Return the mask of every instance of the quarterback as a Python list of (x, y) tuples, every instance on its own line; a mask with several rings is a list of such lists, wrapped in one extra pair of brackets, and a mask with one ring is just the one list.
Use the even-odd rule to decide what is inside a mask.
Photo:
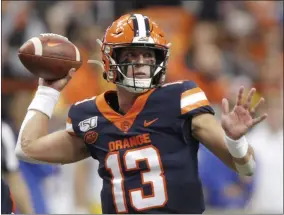
[(66, 164), (79, 161), (90, 156), (99, 161), (99, 174), (103, 181), (103, 187), (101, 193), (102, 209), (103, 213), (201, 213), (205, 210), (201, 183), (199, 179), (197, 155), (199, 143), (203, 144), (229, 167), (242, 175), (252, 175), (256, 166), (252, 148), (247, 141), (245, 135), (248, 130), (265, 119), (267, 114), (254, 118), (254, 112), (265, 99), (261, 98), (255, 106), (251, 107), (251, 102), (255, 89), (250, 90), (246, 99), (244, 99), (244, 88), (240, 87), (234, 108), (229, 110), (228, 100), (223, 98), (221, 124), (214, 118), (214, 112), (204, 92), (193, 81), (186, 81), (164, 84), (168, 59), (170, 55), (169, 49), (170, 45), (158, 25), (149, 18), (141, 14), (127, 14), (115, 21), (108, 27), (102, 40), (98, 40), (101, 50), (104, 71), (103, 75), (106, 80), (116, 85), (116, 91), (108, 91), (102, 94), (76, 103), (71, 106), (66, 123), (66, 129), (48, 134), (48, 124), (61, 91), (72, 77), (75, 71), (71, 70), (65, 78), (50, 83), (40, 78), (38, 90), (28, 109), (27, 114), (22, 124), (16, 148), (16, 153), (19, 158), (29, 162), (38, 162)]

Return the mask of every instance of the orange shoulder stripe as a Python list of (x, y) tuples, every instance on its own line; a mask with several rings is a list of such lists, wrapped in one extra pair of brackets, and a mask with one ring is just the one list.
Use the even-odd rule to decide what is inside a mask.
[(203, 92), (199, 87), (197, 87), (186, 91), (182, 93), (181, 98), (182, 99), (190, 95), (192, 95), (196, 93)]
[(193, 110), (200, 107), (204, 106), (209, 105), (209, 104), (208, 100), (202, 100), (200, 101), (195, 103), (191, 105), (189, 105), (181, 109), (181, 113), (184, 114)]

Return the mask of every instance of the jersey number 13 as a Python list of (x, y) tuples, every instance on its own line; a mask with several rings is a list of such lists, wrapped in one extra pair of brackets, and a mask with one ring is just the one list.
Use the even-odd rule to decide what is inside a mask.
[[(145, 210), (153, 208), (162, 207), (166, 204), (168, 199), (167, 196), (166, 183), (163, 169), (160, 157), (159, 151), (153, 146), (148, 146), (135, 149), (131, 149), (126, 151), (123, 157), (124, 167), (125, 165), (125, 171), (130, 171), (139, 169), (139, 162), (145, 161), (149, 170), (141, 171), (141, 179), (143, 184), (150, 184), (152, 190), (152, 194), (145, 196), (142, 188), (136, 188), (129, 191), (129, 195), (130, 203), (133, 208), (138, 211)], [(127, 213), (128, 211), (125, 196), (126, 194), (124, 188), (124, 177), (122, 172), (122, 168), (121, 161), (119, 156), (119, 152), (112, 152), (107, 155), (105, 162), (106, 169), (111, 173), (112, 177), (112, 190), (114, 203), (117, 213)]]

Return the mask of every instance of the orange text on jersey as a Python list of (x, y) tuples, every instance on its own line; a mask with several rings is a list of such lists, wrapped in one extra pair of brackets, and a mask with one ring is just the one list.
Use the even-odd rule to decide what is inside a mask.
[(109, 151), (115, 151), (120, 149), (124, 149), (131, 148), (137, 146), (143, 145), (144, 144), (151, 143), (150, 135), (149, 133), (145, 133), (145, 134), (138, 135), (128, 138), (126, 138), (122, 140), (118, 140), (109, 142)]

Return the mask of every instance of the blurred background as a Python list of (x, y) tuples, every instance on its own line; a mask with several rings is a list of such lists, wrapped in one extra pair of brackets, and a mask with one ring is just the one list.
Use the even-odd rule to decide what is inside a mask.
[[(102, 77), (101, 68), (85, 63), (89, 59), (100, 59), (100, 50), (95, 40), (102, 37), (107, 26), (125, 13), (140, 12), (156, 21), (164, 31), (168, 40), (172, 43), (171, 54), (167, 74), (167, 82), (185, 79), (193, 80), (203, 89), (219, 117), (221, 100), (224, 96), (234, 103), (236, 93), (240, 85), (250, 88), (255, 86), (257, 90), (254, 101), (263, 96), (267, 101), (260, 111), (268, 113), (268, 119), (249, 132), (248, 137), (254, 148), (258, 164), (256, 174), (252, 177), (241, 177), (226, 167), (215, 157), (202, 146), (199, 151), (200, 177), (203, 183), (207, 208), (205, 213), (283, 213), (283, 1), (226, 1), (204, 0), (197, 1), (162, 0), (143, 1), (2, 1), (1, 13), (2, 17), (2, 52), (1, 73), (2, 121), (8, 124), (17, 136), (20, 126), (37, 87), (37, 79), (28, 72), (19, 61), (17, 54), (19, 47), (30, 38), (45, 32), (57, 33), (68, 37), (80, 50), (84, 60), (84, 64), (64, 90), (51, 122), (51, 131), (64, 128), (68, 109), (72, 103), (101, 93), (106, 90), (115, 88), (112, 84), (108, 84)], [(100, 204), (101, 181), (97, 174), (98, 162), (90, 159), (75, 164), (59, 166), (45, 165), (37, 165), (20, 162), (19, 170), (27, 186), (35, 212), (59, 214), (70, 213), (101, 213)], [(2, 139), (8, 134), (2, 129)], [(12, 140), (8, 144), (16, 144)]]

